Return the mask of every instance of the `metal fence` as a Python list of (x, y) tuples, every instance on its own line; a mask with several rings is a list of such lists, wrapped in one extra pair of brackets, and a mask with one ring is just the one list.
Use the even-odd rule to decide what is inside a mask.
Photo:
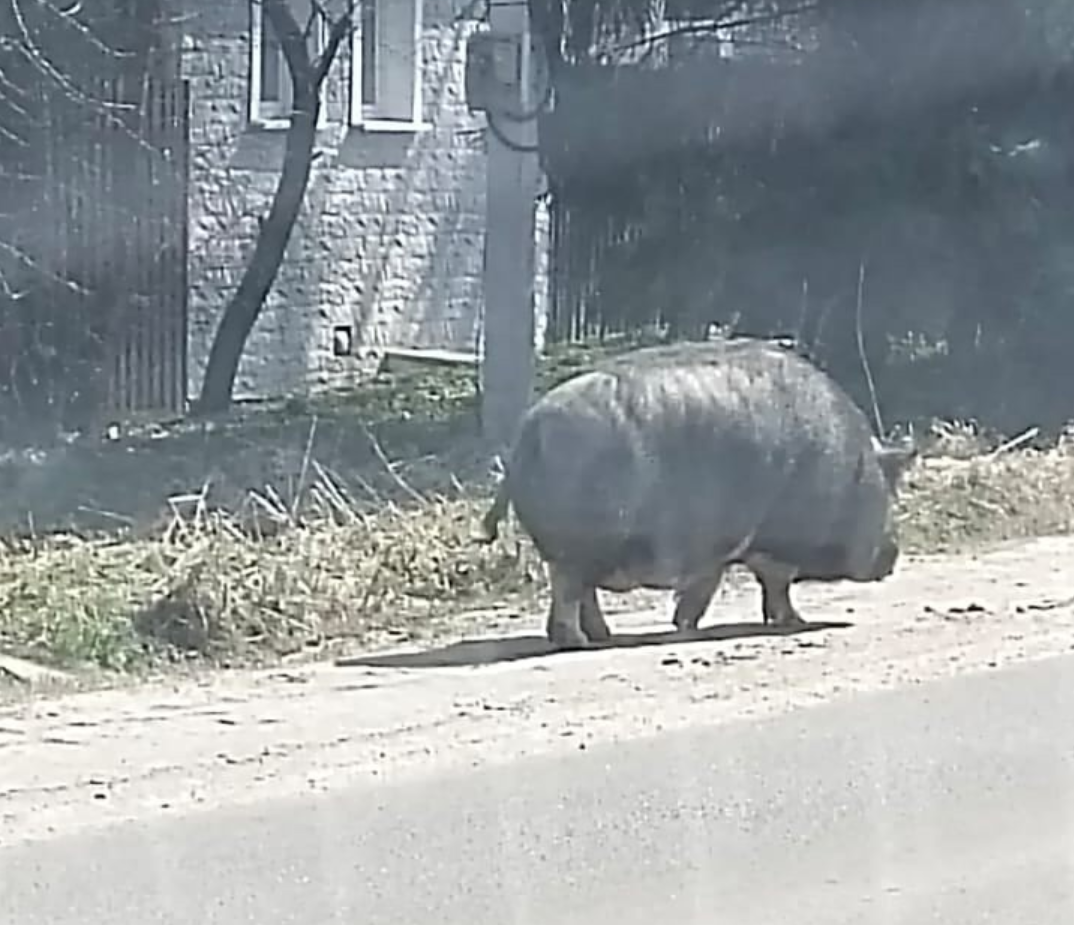
[(5, 225), (20, 269), (17, 281), (0, 300), (0, 418), (6, 431), (30, 428), (74, 429), (98, 426), (112, 417), (182, 414), (186, 398), (189, 87), (184, 80), (100, 80), (79, 94), (56, 88), (38, 96), (37, 130), (29, 141), (40, 154), (40, 168), (30, 196)]

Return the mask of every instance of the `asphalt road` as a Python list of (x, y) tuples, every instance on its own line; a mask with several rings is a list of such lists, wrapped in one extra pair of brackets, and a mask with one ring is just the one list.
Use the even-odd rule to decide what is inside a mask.
[(653, 923), (915, 923), (1034, 925), (1074, 920), (1074, 658), (1066, 657), (994, 673), (857, 698), (768, 721), (691, 731), (537, 759), (456, 777), (433, 775), (424, 783), (365, 785), (343, 792), (66, 837), (0, 852), (0, 921), (30, 925), (149, 925), (153, 923), (364, 923), (406, 923), (649, 925)]

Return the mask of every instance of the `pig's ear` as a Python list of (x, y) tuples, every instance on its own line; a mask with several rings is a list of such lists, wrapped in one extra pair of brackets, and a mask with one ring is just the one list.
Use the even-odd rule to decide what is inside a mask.
[(919, 456), (919, 451), (916, 445), (910, 444), (903, 445), (881, 444), (876, 447), (877, 459), (886, 480), (893, 490), (898, 487), (901, 478)]

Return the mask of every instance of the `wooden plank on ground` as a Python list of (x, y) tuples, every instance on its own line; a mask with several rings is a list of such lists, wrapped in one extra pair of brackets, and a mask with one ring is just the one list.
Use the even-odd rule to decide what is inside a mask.
[(457, 368), (462, 367), (476, 369), (478, 365), (477, 353), (445, 349), (423, 348), (385, 347), (377, 349), (381, 356), (380, 367), (382, 371), (409, 365)]

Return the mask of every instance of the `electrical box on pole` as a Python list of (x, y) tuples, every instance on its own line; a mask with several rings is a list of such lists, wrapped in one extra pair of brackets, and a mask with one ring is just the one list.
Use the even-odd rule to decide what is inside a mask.
[(470, 36), (467, 45), (465, 73), (465, 96), (470, 112), (509, 112), (518, 107), (521, 98), (522, 72), (522, 50), (521, 38), (518, 34), (500, 31), (484, 30)]

